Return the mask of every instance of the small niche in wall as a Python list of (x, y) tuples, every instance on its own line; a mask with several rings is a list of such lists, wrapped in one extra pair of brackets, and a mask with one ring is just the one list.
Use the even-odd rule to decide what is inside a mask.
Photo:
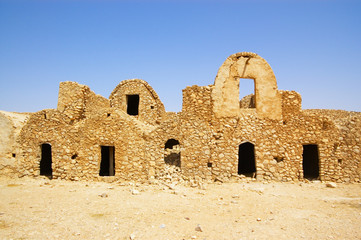
[(282, 157), (276, 156), (278, 157), (274, 157), (274, 161), (275, 159), (277, 163), (281, 162), (285, 159)]
[(322, 124), (322, 130), (329, 130), (331, 128), (331, 124), (327, 121), (323, 121)]
[(212, 163), (210, 162), (208, 162), (207, 165), (207, 167), (211, 168), (212, 167)]
[(339, 146), (339, 143), (334, 143), (333, 147), (333, 151), (336, 152)]
[(79, 156), (77, 154), (73, 154), (75, 155), (72, 155), (71, 159), (75, 159)]
[(149, 107), (152, 109), (154, 109), (154, 106)]
[(12, 157), (15, 158), (16, 156), (16, 154), (14, 153), (12, 153)]

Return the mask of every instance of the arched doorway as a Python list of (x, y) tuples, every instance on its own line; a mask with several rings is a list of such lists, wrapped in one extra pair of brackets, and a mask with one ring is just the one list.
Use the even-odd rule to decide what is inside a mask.
[(180, 145), (178, 140), (173, 139), (169, 139), (165, 144), (164, 151), (165, 149), (164, 158), (165, 163), (169, 165), (173, 165), (177, 167), (181, 167), (181, 159), (180, 155), (181, 155), (180, 149)]
[(245, 142), (245, 143), (239, 145), (238, 160), (238, 174), (242, 174), (249, 177), (254, 177), (256, 173), (255, 155), (254, 150), (254, 144), (253, 144), (249, 142)]
[(40, 175), (49, 176), (47, 177), (52, 177), (52, 149), (50, 144), (46, 143), (45, 143), (41, 145), (41, 151), (40, 170)]

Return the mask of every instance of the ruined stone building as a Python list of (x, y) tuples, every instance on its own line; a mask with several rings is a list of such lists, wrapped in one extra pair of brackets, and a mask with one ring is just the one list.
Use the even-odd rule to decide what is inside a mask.
[[(0, 112), (1, 138), (0, 159), (0, 171), (4, 174), (16, 174), (20, 176), (32, 176), (45, 175), (57, 178), (74, 180), (87, 179), (99, 180), (107, 178), (134, 180), (140, 181), (159, 177), (167, 166), (174, 164), (185, 178), (199, 177), (208, 180), (221, 179), (225, 181), (243, 175), (255, 177), (260, 180), (294, 181), (306, 179), (319, 179), (325, 181), (350, 182), (360, 182), (361, 176), (361, 113), (336, 110), (301, 110), (301, 95), (294, 91), (278, 90), (275, 76), (270, 66), (263, 58), (253, 53), (244, 52), (230, 55), (220, 68), (213, 85), (188, 87), (183, 90), (183, 103), (181, 113), (166, 112), (162, 102), (151, 86), (143, 80), (135, 79), (122, 81), (113, 91), (108, 99), (95, 94), (86, 86), (73, 82), (60, 82), (57, 109), (49, 109), (25, 115)], [(254, 80), (255, 93), (240, 100), (239, 94), (240, 82), (244, 78)], [(22, 120), (15, 121), (15, 115)]]

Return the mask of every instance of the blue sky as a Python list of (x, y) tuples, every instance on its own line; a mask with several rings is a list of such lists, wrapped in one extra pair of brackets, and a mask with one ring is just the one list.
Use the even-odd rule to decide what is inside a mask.
[[(233, 53), (247, 51), (257, 53), (268, 61), (275, 73), (280, 90), (294, 90), (302, 94), (304, 108), (323, 108), (361, 111), (361, 1), (274, 0), (234, 1), (229, 0), (215, 1), (196, 0), (192, 1), (163, 0), (153, 1), (80, 0), (68, 1), (45, 0), (41, 1), (0, 0), (0, 110), (23, 112), (32, 112), (47, 108), (56, 108), (59, 83), (63, 81), (75, 81), (89, 86), (95, 93), (108, 97), (119, 82), (126, 79), (139, 78), (148, 82), (156, 91), (165, 105), (167, 111), (180, 111), (182, 106), (182, 90), (187, 86), (196, 85), (203, 86), (213, 84), (218, 69), (227, 57)], [(240, 84), (247, 88), (246, 80)]]

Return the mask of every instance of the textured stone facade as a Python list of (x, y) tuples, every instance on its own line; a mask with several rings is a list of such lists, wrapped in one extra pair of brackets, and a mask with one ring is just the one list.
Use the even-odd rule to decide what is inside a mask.
[[(154, 178), (165, 178), (171, 168), (180, 179), (198, 179), (227, 181), (244, 175), (254, 177), (260, 180), (298, 181), (306, 178), (340, 182), (361, 182), (361, 113), (332, 110), (301, 110), (301, 95), (294, 91), (282, 91), (277, 89), (276, 79), (271, 68), (264, 59), (253, 53), (238, 53), (228, 57), (218, 72), (214, 85), (204, 86), (191, 86), (183, 90), (183, 102), (182, 111), (178, 113), (166, 112), (163, 105), (155, 91), (143, 80), (135, 79), (122, 81), (114, 90), (108, 99), (95, 94), (86, 86), (71, 82), (64, 82), (60, 84), (57, 109), (44, 110), (31, 115), (17, 138), (18, 152), (16, 159), (17, 172), (21, 176), (49, 175), (53, 178), (76, 180), (87, 179), (111, 181), (121, 179), (143, 181)], [(239, 78), (252, 78), (255, 82), (255, 93), (239, 101)]]
[(16, 141), (17, 140), (21, 130), (28, 118), (30, 114), (26, 113), (16, 113), (10, 112), (0, 111), (0, 174), (5, 175), (15, 175), (18, 171), (18, 167), (16, 159), (17, 159), (19, 152), (19, 147)]

